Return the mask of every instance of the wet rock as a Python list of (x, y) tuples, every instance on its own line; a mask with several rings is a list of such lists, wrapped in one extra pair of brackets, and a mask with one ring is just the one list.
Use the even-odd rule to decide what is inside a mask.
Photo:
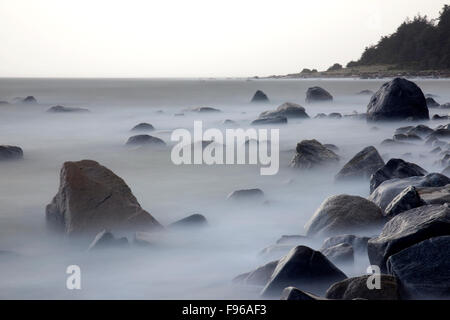
[(92, 160), (83, 160), (75, 162), (65, 162), (60, 172), (60, 186), (58, 192), (46, 209), (46, 220), (49, 227), (55, 230), (63, 232), (69, 235), (96, 234), (102, 230), (121, 231), (140, 231), (160, 229), (161, 225), (147, 212), (143, 210), (129, 188), (123, 180), (107, 168)]
[(343, 264), (354, 263), (354, 252), (353, 248), (350, 244), (346, 243), (342, 243), (324, 249), (320, 251), (332, 262), (338, 264)]
[(136, 135), (131, 137), (127, 140), (126, 145), (131, 146), (141, 146), (145, 145), (164, 146), (166, 145), (164, 141), (161, 139), (150, 135), (144, 134), (142, 135)]
[(365, 148), (359, 152), (340, 170), (336, 176), (336, 180), (357, 179), (369, 179), (374, 172), (384, 166), (384, 162), (377, 150), (372, 146), (370, 146)]
[[(405, 134), (409, 132), (410, 130), (414, 129), (414, 126), (405, 126), (403, 127), (397, 128), (395, 132), (395, 134)], [(434, 131), (433, 129), (432, 131)]]
[(328, 236), (339, 235), (345, 233), (358, 232), (364, 229), (371, 229), (379, 226), (384, 222), (384, 218), (379, 207), (372, 202), (364, 198), (358, 196), (344, 195), (338, 195), (327, 198), (316, 211), (305, 226), (307, 236)]
[(324, 113), (319, 113), (313, 118), (318, 119), (322, 119), (327, 118), (327, 115)]
[(420, 137), (414, 134), (410, 134), (411, 133), (407, 134), (398, 134), (394, 135), (393, 139), (397, 141), (418, 141), (423, 140)]
[(383, 272), (387, 272), (386, 262), (390, 256), (397, 254), (403, 250), (429, 238), (445, 235), (450, 235), (450, 210), (447, 205), (428, 205), (406, 211), (399, 214), (387, 222), (379, 236), (369, 240), (368, 245), (368, 254), (371, 265), (378, 265)]
[(433, 114), (432, 120), (448, 120), (449, 118), (449, 116), (447, 115), (441, 115), (435, 114), (434, 116)]
[(415, 135), (423, 138), (434, 132), (434, 130), (424, 125), (417, 125), (409, 130), (407, 133), (409, 135)]
[(269, 100), (267, 96), (263, 91), (259, 90), (257, 90), (254, 95), (252, 99), (251, 98), (251, 102), (269, 102)]
[(432, 173), (425, 176), (415, 176), (407, 178), (399, 179), (392, 179), (384, 182), (370, 195), (368, 199), (376, 204), (384, 211), (385, 211), (387, 207), (397, 195), (398, 195), (406, 188), (410, 186), (419, 187), (439, 187), (444, 186), (450, 183), (450, 179), (447, 177), (438, 173)]
[(383, 146), (407, 146), (412, 144), (405, 142), (392, 139), (386, 139), (381, 142), (382, 147)]
[(23, 157), (23, 151), (20, 147), (16, 146), (2, 145), (0, 145), (0, 161), (9, 160), (13, 160), (22, 159)]
[(276, 117), (297, 118), (310, 118), (308, 114), (306, 113), (305, 108), (298, 104), (293, 103), (289, 102), (286, 102), (278, 107), (276, 110), (272, 111), (266, 111), (260, 114), (259, 118), (272, 118)]
[(440, 104), (435, 101), (434, 98), (430, 97), (426, 97), (426, 103), (429, 109), (430, 108), (435, 108), (440, 106)]
[(306, 102), (308, 103), (324, 101), (332, 101), (333, 99), (332, 95), (329, 92), (322, 88), (315, 86), (317, 87), (312, 87), (307, 89), (306, 96)]
[(103, 249), (125, 248), (129, 247), (129, 244), (127, 238), (123, 237), (118, 239), (116, 239), (112, 233), (105, 230), (97, 234), (95, 238), (89, 246), (88, 251)]
[(426, 204), (421, 198), (419, 194), (414, 186), (410, 186), (406, 188), (391, 201), (385, 210), (385, 214), (388, 218), (392, 218), (393, 216), (397, 215), (402, 212), (415, 208), (422, 206)]
[(14, 99), (14, 102), (20, 104), (37, 104), (37, 101), (35, 97), (33, 96), (28, 96), (24, 98), (20, 98), (20, 97)]
[(304, 301), (327, 300), (320, 297), (307, 292), (302, 291), (294, 287), (287, 287), (282, 292), (280, 300)]
[(262, 295), (266, 297), (279, 297), (285, 288), (291, 286), (300, 287), (315, 294), (322, 294), (332, 284), (338, 281), (345, 279), (346, 275), (335, 266), (321, 253), (305, 246), (297, 246), (291, 250), (288, 254), (279, 261), (269, 281), (262, 291)]
[(350, 278), (334, 284), (328, 289), (325, 296), (327, 299), (350, 300), (360, 298), (370, 300), (399, 300), (400, 298), (397, 279), (393, 275), (380, 274), (380, 289), (375, 288), (371, 290), (368, 287), (367, 282), (371, 280), (368, 275)]
[(433, 237), (413, 245), (395, 254), (391, 255), (387, 261), (387, 268), (389, 273), (397, 277), (399, 282), (402, 295), (410, 299), (450, 299), (450, 278), (449, 274), (450, 266), (450, 261), (448, 254), (450, 251), (450, 236), (446, 235), (447, 236)]
[(342, 117), (343, 116), (339, 113), (330, 113), (328, 116), (328, 118), (333, 119), (341, 119)]
[(199, 214), (193, 214), (188, 216), (169, 225), (168, 228), (191, 228), (195, 227), (195, 228), (199, 227), (203, 227), (207, 225), (207, 220), (203, 215)]
[(434, 130), (434, 132), (430, 134), (427, 138), (443, 138), (447, 139), (450, 138), (450, 129), (448, 128), (441, 128)]
[(296, 168), (308, 169), (332, 163), (337, 163), (339, 160), (339, 156), (316, 140), (304, 140), (297, 144), (296, 149), (296, 154), (291, 162), (290, 166)]
[(402, 78), (396, 78), (391, 81), (384, 84), (382, 86), (372, 97), (367, 107), (367, 121), (394, 120), (405, 120), (409, 119), (414, 120), (429, 120), (429, 112), (423, 92), (415, 83)]
[(450, 185), (444, 185), (446, 186), (438, 187), (424, 187), (416, 188), (418, 194), (423, 201), (427, 204), (438, 204), (442, 205), (446, 203), (450, 203)]
[(427, 174), (427, 171), (417, 165), (413, 163), (407, 162), (401, 159), (390, 159), (385, 165), (373, 173), (370, 179), (370, 191), (371, 193), (382, 183), (387, 180), (398, 178), (405, 178), (415, 176), (423, 176)]
[(238, 190), (234, 191), (228, 195), (227, 199), (232, 200), (238, 201), (245, 200), (260, 200), (264, 198), (264, 193), (261, 189), (255, 188), (253, 189), (246, 189)]
[(193, 112), (204, 113), (217, 113), (222, 111), (220, 110), (215, 108), (209, 107), (197, 107), (192, 109)]
[(282, 124), (286, 124), (288, 121), (286, 117), (282, 116), (277, 116), (273, 117), (259, 118), (251, 122), (252, 125), (265, 125)]
[(47, 112), (52, 113), (83, 113), (90, 112), (89, 110), (85, 108), (73, 107), (67, 107), (59, 105), (55, 106), (54, 106), (48, 109)]
[(133, 131), (153, 131), (154, 129), (153, 125), (152, 125), (148, 123), (139, 123), (139, 124), (135, 126), (130, 130)]
[(320, 250), (321, 251), (334, 246), (342, 244), (346, 244), (351, 245), (355, 253), (367, 254), (367, 243), (370, 238), (368, 237), (362, 237), (354, 235), (346, 234), (345, 235), (341, 235), (330, 237), (325, 239)]

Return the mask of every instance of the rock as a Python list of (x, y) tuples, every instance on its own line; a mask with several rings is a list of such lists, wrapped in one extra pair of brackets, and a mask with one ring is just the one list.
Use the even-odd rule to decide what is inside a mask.
[(203, 215), (199, 214), (193, 214), (186, 217), (173, 223), (168, 226), (170, 228), (183, 228), (190, 227), (188, 228), (197, 227), (203, 227), (207, 225), (207, 220)]
[(259, 90), (257, 90), (254, 95), (251, 101), (252, 102), (269, 102), (269, 100), (267, 96), (263, 91)]
[(332, 163), (337, 163), (340, 157), (316, 140), (304, 140), (297, 144), (296, 149), (296, 153), (290, 165), (291, 167), (298, 168), (307, 169)]
[(282, 292), (280, 300), (284, 300), (303, 301), (327, 300), (310, 293), (302, 291), (294, 287), (287, 287)]
[(277, 117), (296, 118), (310, 118), (306, 112), (304, 107), (301, 106), (301, 105), (289, 102), (286, 102), (278, 107), (276, 110), (272, 111), (266, 111), (260, 114), (259, 118), (273, 118)]
[(415, 120), (429, 120), (429, 113), (423, 92), (415, 83), (402, 78), (396, 78), (391, 81), (384, 84), (382, 86), (372, 97), (367, 107), (367, 121), (394, 120), (404, 120), (408, 119)]
[(8, 105), (11, 104), (7, 101), (5, 101), (1, 100), (0, 103), (0, 105)]
[(397, 277), (399, 282), (402, 295), (410, 299), (450, 299), (450, 260), (448, 256), (450, 249), (450, 235), (433, 237), (411, 246), (395, 254), (391, 255), (387, 261), (387, 268), (389, 273)]
[(124, 248), (128, 247), (129, 245), (127, 238), (124, 237), (119, 239), (116, 239), (112, 233), (105, 230), (96, 235), (95, 239), (93, 240), (88, 249), (88, 251), (96, 250), (101, 249)]
[(403, 250), (429, 238), (450, 234), (450, 210), (447, 205), (428, 205), (403, 212), (397, 215), (387, 222), (379, 236), (369, 240), (368, 245), (368, 254), (371, 265), (378, 265), (383, 272), (387, 272), (386, 263), (389, 257)]
[(448, 120), (449, 118), (449, 116), (447, 115), (442, 115), (444, 116), (436, 114), (434, 116), (433, 114), (432, 120)]
[(408, 210), (422, 206), (426, 204), (421, 198), (414, 186), (409, 186), (399, 193), (388, 205), (385, 210), (385, 214), (389, 219), (400, 213)]
[(338, 152), (339, 150), (339, 149), (336, 145), (332, 144), (323, 144), (323, 146), (330, 150), (334, 152)]
[(23, 151), (20, 147), (16, 146), (2, 145), (0, 145), (0, 161), (9, 160), (13, 160), (22, 159), (23, 157)]
[(415, 176), (423, 176), (427, 174), (427, 171), (417, 165), (413, 163), (407, 162), (401, 159), (390, 159), (385, 165), (373, 173), (370, 179), (370, 191), (371, 193), (382, 183), (387, 180), (398, 178), (405, 178)]
[(367, 254), (367, 243), (370, 238), (368, 237), (363, 237), (347, 234), (341, 235), (330, 237), (324, 240), (324, 242), (321, 247), (320, 251), (342, 244), (346, 244), (351, 245), (355, 253)]
[(85, 108), (73, 107), (67, 107), (59, 105), (55, 106), (54, 106), (48, 109), (47, 112), (52, 113), (75, 113), (90, 112), (89, 110)]
[(441, 105), (435, 101), (432, 97), (426, 97), (426, 103), (428, 108), (440, 107), (439, 106)]
[(17, 103), (22, 104), (37, 104), (37, 101), (35, 97), (33, 96), (28, 96), (24, 98), (16, 98), (13, 100)]
[(153, 125), (152, 125), (148, 123), (139, 123), (139, 124), (135, 126), (130, 130), (133, 131), (153, 131), (154, 129)]
[(370, 195), (368, 199), (376, 204), (384, 211), (385, 211), (387, 207), (397, 195), (398, 195), (406, 188), (410, 186), (419, 187), (437, 187), (444, 186), (450, 183), (450, 179), (447, 177), (438, 173), (432, 173), (425, 176), (415, 176), (407, 178), (399, 179), (392, 179), (384, 182)]
[(371, 90), (365, 89), (367, 90), (363, 90), (358, 93), (358, 95), (372, 95), (375, 93)]
[(328, 116), (324, 113), (319, 113), (313, 118), (318, 119), (328, 118), (326, 117)]
[(350, 244), (346, 243), (342, 243), (334, 246), (329, 247), (322, 250), (320, 251), (332, 262), (338, 264), (345, 264), (349, 263), (353, 264), (354, 262), (354, 252), (353, 248)]
[(380, 289), (374, 288), (373, 290), (369, 289), (367, 283), (369, 275), (360, 276), (346, 279), (340, 282), (333, 284), (327, 291), (325, 296), (327, 299), (350, 300), (360, 298), (370, 300), (399, 300), (400, 298), (397, 279), (393, 276), (384, 274), (380, 274)]
[(259, 256), (265, 260), (278, 260), (282, 258), (284, 256), (295, 246), (300, 244), (304, 245), (307, 243), (297, 243), (293, 244), (277, 244), (266, 247), (259, 252), (258, 255)]
[(280, 296), (284, 288), (291, 286), (295, 286), (300, 287), (315, 294), (321, 294), (332, 284), (338, 281), (345, 279), (346, 275), (335, 266), (321, 253), (305, 246), (297, 246), (291, 250), (288, 254), (279, 261), (269, 281), (262, 291), (262, 296), (269, 297)]
[(441, 104), (439, 107), (439, 108), (444, 109), (449, 109), (450, 107), (450, 103), (444, 103), (446, 104)]
[(328, 116), (328, 118), (333, 119), (341, 119), (342, 117), (343, 116), (339, 113), (330, 113)]
[(225, 125), (229, 125), (233, 126), (238, 124), (234, 121), (229, 119), (227, 119), (223, 121), (222, 124)]
[(364, 198), (358, 196), (344, 195), (338, 195), (327, 198), (316, 211), (305, 226), (307, 236), (331, 236), (356, 231), (360, 231), (364, 229), (371, 229), (379, 226), (384, 222), (384, 218), (379, 207), (372, 202)]
[(228, 195), (227, 199), (232, 200), (238, 201), (245, 200), (260, 200), (264, 198), (264, 192), (260, 189), (256, 188), (254, 189), (245, 189), (233, 191), (232, 193)]
[(393, 139), (397, 141), (418, 141), (423, 140), (420, 137), (414, 134), (398, 134), (394, 135)]
[[(395, 132), (395, 134), (405, 134), (409, 132), (411, 130), (415, 128), (414, 126), (405, 126), (403, 127), (397, 128)], [(433, 129), (432, 131), (434, 131)]]
[(275, 117), (259, 118), (251, 122), (252, 125), (263, 125), (282, 124), (286, 124), (288, 121), (286, 117), (282, 116), (277, 116)]
[(423, 201), (427, 204), (438, 204), (442, 205), (446, 203), (450, 203), (450, 185), (444, 185), (446, 186), (438, 187), (422, 187), (416, 188), (418, 194)]
[(400, 141), (392, 139), (386, 139), (381, 142), (382, 147), (383, 146), (405, 146), (412, 145), (409, 143)]
[(428, 136), (429, 135), (434, 132), (434, 130), (425, 125), (418, 125), (408, 130), (407, 134), (410, 135), (415, 135), (423, 138)]
[(432, 153), (438, 153), (442, 151), (443, 150), (439, 147), (437, 147), (433, 149), (429, 152)]
[(369, 179), (373, 173), (385, 165), (383, 160), (377, 150), (372, 146), (370, 146), (365, 148), (354, 156), (335, 176), (336, 180), (357, 179)]
[(306, 102), (308, 103), (324, 101), (332, 101), (333, 99), (332, 95), (329, 92), (322, 88), (315, 86), (317, 87), (312, 87), (307, 89), (306, 96)]
[(84, 160), (75, 162), (65, 162), (61, 170), (59, 191), (46, 208), (46, 215), (47, 225), (52, 229), (63, 232), (69, 235), (94, 234), (104, 230), (119, 231), (139, 231), (160, 229), (161, 225), (147, 212), (143, 210), (129, 188), (123, 180), (107, 168), (92, 160)]
[(269, 282), (270, 278), (278, 263), (278, 259), (277, 261), (273, 261), (266, 264), (260, 267), (249, 273), (248, 274), (243, 281), (244, 284), (251, 285), (264, 286)]
[(204, 113), (214, 113), (221, 112), (221, 110), (215, 108), (209, 107), (197, 107), (192, 109), (193, 112)]
[(140, 135), (136, 135), (131, 137), (127, 140), (126, 145), (133, 146), (137, 146), (135, 145), (141, 146), (145, 145), (164, 146), (166, 145), (164, 141), (161, 139), (150, 135), (144, 134)]

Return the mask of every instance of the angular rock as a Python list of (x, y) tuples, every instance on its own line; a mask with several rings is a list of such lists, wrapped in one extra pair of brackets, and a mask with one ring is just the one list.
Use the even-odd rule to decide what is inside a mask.
[(207, 220), (203, 215), (199, 214), (193, 214), (188, 216), (169, 225), (168, 228), (182, 228), (203, 227), (207, 225)]
[(372, 202), (364, 198), (358, 196), (344, 195), (338, 195), (327, 198), (316, 211), (305, 226), (307, 236), (328, 236), (339, 235), (345, 233), (358, 232), (362, 230), (368, 230), (379, 227), (385, 220), (379, 207)]
[(264, 193), (261, 189), (255, 188), (253, 189), (246, 189), (238, 190), (234, 191), (228, 195), (227, 199), (232, 200), (260, 200), (264, 198)]
[(131, 137), (127, 140), (126, 145), (133, 146), (141, 146), (146, 145), (146, 146), (150, 145), (157, 146), (166, 146), (165, 142), (161, 139), (150, 135), (144, 134), (142, 135), (136, 135)]
[(427, 204), (421, 199), (419, 194), (414, 186), (409, 186), (399, 193), (388, 205), (385, 210), (385, 214), (389, 219), (402, 212), (422, 206)]
[(329, 101), (334, 100), (332, 96), (329, 92), (322, 88), (315, 86), (317, 87), (312, 87), (307, 89), (306, 96), (306, 102), (308, 103), (324, 101)]
[(310, 118), (306, 112), (304, 107), (301, 106), (301, 105), (289, 102), (286, 102), (278, 107), (276, 110), (272, 111), (266, 111), (260, 114), (259, 118), (272, 118), (276, 117), (297, 118)]
[(153, 125), (152, 125), (148, 123), (139, 123), (139, 124), (135, 126), (130, 130), (133, 131), (153, 131), (154, 129)]
[(341, 235), (330, 237), (324, 240), (324, 242), (321, 247), (320, 252), (328, 248), (341, 244), (346, 244), (351, 245), (355, 253), (367, 254), (367, 244), (370, 237), (363, 237), (347, 234)]
[(438, 204), (442, 205), (446, 203), (450, 203), (450, 185), (444, 185), (446, 186), (438, 187), (422, 187), (416, 188), (419, 196), (426, 204)]
[(22, 159), (23, 157), (23, 151), (20, 147), (14, 146), (4, 145), (0, 145), (0, 161), (7, 160), (13, 160)]
[(371, 193), (382, 183), (387, 180), (398, 178), (405, 178), (415, 176), (423, 176), (427, 174), (427, 171), (417, 165), (413, 163), (407, 162), (401, 159), (390, 159), (386, 164), (375, 172), (373, 174), (370, 179), (370, 191)]
[(409, 135), (415, 135), (423, 138), (428, 136), (429, 135), (434, 132), (434, 130), (425, 125), (417, 125), (409, 130), (407, 133)]
[(383, 160), (378, 152), (373, 146), (370, 146), (365, 148), (354, 156), (338, 173), (335, 178), (338, 180), (355, 179), (360, 178), (365, 179), (369, 179), (373, 173), (385, 165)]
[(316, 140), (304, 140), (297, 144), (296, 149), (296, 154), (291, 162), (290, 166), (296, 168), (308, 169), (332, 163), (337, 163), (339, 160), (339, 156)]
[(257, 90), (254, 95), (252, 99), (251, 98), (251, 102), (269, 102), (269, 100), (267, 96), (263, 91), (259, 90)]
[(346, 243), (342, 243), (327, 248), (320, 251), (332, 262), (338, 264), (344, 264), (353, 263), (354, 261), (354, 252), (353, 248), (350, 244)]
[(278, 263), (278, 260), (276, 260), (268, 263), (260, 267), (249, 273), (245, 279), (244, 279), (243, 283), (249, 285), (265, 286), (268, 282), (274, 271)]
[(262, 296), (269, 297), (280, 296), (284, 288), (291, 286), (295, 286), (300, 287), (315, 294), (322, 294), (332, 284), (338, 281), (345, 279), (346, 275), (335, 266), (321, 253), (305, 246), (297, 246), (290, 251), (286, 256), (279, 261), (269, 281), (262, 291)]
[(430, 108), (435, 108), (440, 106), (440, 104), (435, 101), (432, 97), (426, 97), (426, 103), (429, 109)]
[(129, 246), (129, 245), (128, 241), (126, 237), (121, 237), (123, 238), (116, 239), (112, 233), (105, 230), (97, 234), (95, 238), (89, 246), (88, 251), (102, 249), (125, 248)]
[(83, 160), (75, 162), (65, 162), (60, 172), (60, 184), (58, 192), (46, 209), (46, 215), (47, 225), (52, 229), (63, 232), (69, 235), (96, 234), (102, 230), (121, 231), (140, 231), (160, 229), (161, 225), (147, 212), (143, 210), (129, 188), (123, 180), (107, 168), (92, 160)]
[(287, 287), (282, 292), (280, 300), (304, 301), (327, 300), (320, 297), (307, 292), (302, 291), (294, 287)]
[(405, 120), (409, 119), (414, 120), (429, 120), (429, 112), (423, 92), (415, 83), (402, 78), (396, 78), (391, 81), (384, 84), (382, 86), (372, 97), (367, 107), (367, 121), (394, 120)]
[(383, 272), (387, 272), (386, 263), (389, 257), (402, 251), (403, 250), (429, 238), (446, 235), (450, 235), (450, 210), (447, 205), (427, 205), (421, 207), (406, 211), (399, 214), (387, 222), (379, 236), (369, 240), (368, 245), (368, 254), (371, 265), (378, 265)]

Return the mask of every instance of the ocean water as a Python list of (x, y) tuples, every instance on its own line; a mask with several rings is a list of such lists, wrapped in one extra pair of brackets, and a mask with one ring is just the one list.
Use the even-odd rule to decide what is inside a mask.
[[(171, 132), (179, 127), (193, 130), (194, 120), (202, 120), (204, 127), (226, 130), (221, 121), (232, 118), (244, 130), (263, 111), (270, 110), (287, 101), (302, 104), (312, 119), (318, 113), (342, 113), (365, 112), (370, 96), (356, 94), (364, 89), (377, 90), (386, 80), (320, 79), (295, 80), (177, 79), (0, 79), (0, 100), (12, 101), (16, 97), (35, 96), (39, 105), (0, 105), (0, 144), (20, 146), (24, 151), (24, 160), (0, 163), (0, 249), (15, 252), (13, 257), (0, 256), (0, 299), (116, 299), (257, 299), (261, 288), (233, 286), (230, 281), (236, 276), (279, 257), (259, 255), (260, 251), (285, 234), (305, 234), (304, 226), (319, 205), (329, 196), (343, 193), (368, 197), (369, 182), (335, 183), (334, 176), (352, 156), (367, 146), (374, 145), (386, 161), (396, 156), (418, 164), (431, 172), (440, 172), (443, 168), (434, 163), (440, 158), (429, 153), (431, 148), (421, 142), (405, 147), (380, 146), (381, 141), (392, 137), (395, 129), (412, 123), (375, 124), (353, 118), (289, 120), (288, 125), (275, 126), (280, 129), (280, 169), (276, 176), (261, 176), (258, 165), (174, 165), (170, 158), (171, 147), (176, 143), (170, 141)], [(144, 209), (148, 211), (164, 226), (194, 212), (203, 214), (208, 220), (208, 228), (171, 232), (158, 236), (155, 247), (89, 253), (74, 247), (63, 238), (49, 233), (45, 226), (45, 207), (56, 193), (59, 185), (59, 171), (63, 162), (90, 159), (100, 162), (125, 180)], [(306, 171), (289, 168), (296, 144), (303, 139), (316, 139), (323, 143), (332, 143), (339, 147), (340, 164), (322, 169)], [(149, 122), (156, 128), (151, 134), (164, 140), (169, 146), (159, 150), (135, 150), (123, 146), (132, 134), (129, 129), (141, 122)], [(450, 80), (414, 79), (424, 92), (436, 95), (436, 100), (441, 103), (450, 102)], [(226, 199), (229, 192), (246, 188), (261, 188), (264, 192), (266, 201), (237, 206)], [(334, 95), (334, 102), (305, 104), (306, 89), (312, 86), (321, 86)], [(80, 265), (82, 272), (82, 290), (66, 289), (66, 267), (73, 264)], [(53, 114), (44, 112), (53, 105), (88, 108), (91, 112), (79, 114)], [(358, 257), (355, 266), (339, 266), (349, 276), (364, 274), (368, 264), (367, 257)], [(250, 99), (258, 88), (269, 96), (269, 104), (250, 104)], [(210, 114), (193, 113), (187, 109), (204, 106), (218, 108), (223, 112)], [(423, 123), (433, 128), (448, 121), (430, 121)], [(319, 249), (323, 239), (316, 239), (310, 246)], [(431, 109), (430, 114), (446, 114), (445, 110)]]

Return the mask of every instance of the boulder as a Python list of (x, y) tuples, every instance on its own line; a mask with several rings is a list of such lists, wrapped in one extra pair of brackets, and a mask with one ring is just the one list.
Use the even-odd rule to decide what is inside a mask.
[(395, 254), (391, 255), (387, 261), (387, 266), (388, 272), (398, 278), (401, 293), (405, 298), (412, 299), (450, 299), (450, 260), (448, 256), (450, 252), (450, 235), (433, 237), (411, 246)]
[(442, 115), (434, 114), (432, 118), (432, 120), (448, 120), (449, 118), (449, 116), (447, 115)]
[(410, 186), (419, 187), (439, 187), (444, 186), (450, 183), (450, 179), (442, 174), (436, 173), (432, 173), (425, 176), (415, 176), (407, 178), (399, 179), (392, 179), (384, 182), (374, 190), (368, 199), (376, 204), (384, 211), (385, 211), (387, 207), (397, 195), (398, 195), (406, 188)]
[(127, 185), (124, 180), (119, 177), (107, 168), (92, 160), (84, 160), (73, 162), (65, 162), (60, 173), (60, 184), (58, 192), (46, 209), (46, 215), (47, 225), (52, 229), (63, 232), (69, 235), (96, 234), (102, 230), (121, 231), (129, 230), (136, 231), (160, 229), (161, 225), (147, 212), (143, 210)]
[(322, 119), (327, 118), (327, 115), (324, 113), (319, 113), (313, 118), (316, 119)]
[(360, 178), (365, 179), (369, 179), (374, 172), (384, 166), (385, 164), (383, 160), (377, 150), (372, 146), (370, 146), (365, 148), (354, 156), (338, 173), (335, 178), (338, 180), (355, 179)]
[(206, 113), (217, 113), (222, 111), (220, 110), (215, 108), (209, 107), (197, 107), (192, 109), (193, 112)]
[(437, 128), (426, 138), (428, 139), (437, 138), (442, 138), (446, 139), (450, 138), (450, 129), (448, 128)]
[(127, 140), (126, 145), (131, 146), (142, 146), (146, 145), (146, 146), (150, 145), (155, 146), (166, 146), (165, 142), (161, 139), (150, 135), (144, 134), (140, 135), (136, 135), (131, 137)]
[(342, 114), (334, 112), (335, 113), (330, 113), (328, 116), (328, 118), (333, 119), (340, 119), (342, 118)]
[(37, 104), (37, 101), (35, 97), (33, 96), (28, 96), (24, 98), (16, 98), (13, 100), (17, 103), (22, 104)]
[(442, 205), (446, 203), (450, 203), (450, 185), (444, 185), (446, 186), (438, 187), (422, 187), (416, 188), (418, 194), (423, 201), (427, 204), (440, 204)]
[(310, 118), (306, 112), (304, 107), (301, 106), (301, 105), (289, 102), (286, 102), (278, 107), (276, 110), (272, 111), (266, 111), (260, 114), (259, 118), (272, 118), (276, 117), (297, 118)]
[(265, 125), (282, 124), (286, 124), (288, 121), (286, 117), (282, 116), (275, 116), (273, 117), (259, 118), (251, 122), (252, 125)]
[(255, 188), (253, 189), (246, 189), (238, 190), (234, 191), (228, 195), (227, 199), (232, 200), (238, 201), (247, 200), (260, 200), (264, 198), (264, 193), (261, 189)]
[(426, 97), (426, 103), (428, 108), (435, 108), (440, 106), (440, 104), (435, 101), (434, 98), (430, 97)]
[(332, 101), (333, 99), (332, 95), (329, 92), (322, 88), (315, 86), (317, 87), (312, 87), (307, 89), (306, 96), (306, 102), (308, 103), (324, 101)]
[(409, 186), (399, 193), (389, 204), (385, 210), (385, 214), (389, 219), (402, 212), (422, 206), (426, 204), (421, 198), (419, 194), (414, 186)]
[(255, 103), (256, 102), (269, 102), (269, 100), (267, 96), (263, 91), (259, 90), (257, 90), (254, 95), (252, 99), (251, 98), (251, 102)]
[(385, 220), (379, 207), (372, 202), (364, 198), (358, 196), (344, 195), (336, 195), (326, 199), (317, 210), (305, 226), (307, 236), (328, 236), (339, 235), (345, 233), (358, 232), (362, 230), (369, 230), (380, 226)]
[(0, 161), (7, 160), (13, 160), (22, 159), (23, 157), (23, 151), (20, 147), (16, 146), (2, 145), (0, 145)]
[(327, 288), (332, 284), (338, 281), (344, 280), (347, 276), (334, 265), (321, 253), (305, 246), (297, 246), (291, 250), (288, 254), (279, 261), (267, 284), (263, 289), (261, 294), (265, 297), (279, 297), (285, 287), (294, 286), (300, 287), (315, 294), (319, 294), (324, 293)]
[(372, 97), (367, 107), (367, 121), (393, 120), (429, 120), (429, 112), (423, 92), (415, 83), (402, 78), (396, 78), (391, 81), (384, 84), (382, 86)]
[(354, 252), (353, 248), (350, 244), (346, 243), (342, 243), (324, 249), (320, 251), (332, 262), (338, 264), (346, 264), (350, 263), (353, 264), (354, 262)]
[(369, 279), (370, 275), (366, 275), (357, 277), (349, 278), (334, 284), (328, 289), (325, 296), (327, 299), (350, 300), (360, 298), (370, 300), (398, 300), (400, 299), (398, 283), (396, 278), (392, 275), (380, 274), (380, 289), (375, 288), (370, 290), (367, 284)]
[(423, 176), (427, 174), (427, 171), (417, 165), (413, 163), (407, 162), (401, 159), (390, 159), (385, 165), (373, 173), (370, 179), (370, 191), (371, 193), (382, 183), (387, 180), (398, 178), (405, 178), (415, 176)]
[(316, 140), (304, 140), (297, 144), (296, 149), (296, 154), (291, 162), (290, 166), (296, 168), (308, 169), (332, 163), (337, 163), (339, 160), (339, 156)]
[[(403, 126), (405, 127), (401, 127), (396, 129), (395, 134), (405, 134), (407, 133), (415, 127), (413, 126)], [(434, 131), (433, 129), (432, 131)]]
[(386, 263), (389, 257), (403, 250), (429, 238), (445, 235), (450, 235), (450, 210), (447, 205), (428, 205), (406, 211), (398, 214), (386, 223), (380, 235), (369, 240), (368, 245), (368, 254), (371, 265), (378, 265), (383, 272), (387, 272)]
[(409, 134), (398, 134), (394, 135), (393, 139), (397, 141), (418, 141), (422, 140), (418, 135), (414, 134), (413, 134), (407, 133)]
[(282, 292), (280, 300), (304, 301), (327, 300), (320, 297), (307, 292), (302, 291), (294, 287), (287, 287)]
[(418, 125), (408, 130), (407, 134), (410, 135), (415, 135), (423, 138), (428, 136), (429, 135), (434, 132), (434, 130), (425, 125)]
[(207, 225), (207, 220), (203, 215), (199, 214), (193, 214), (188, 216), (169, 225), (168, 228), (186, 228), (199, 227), (203, 227)]
[(450, 109), (450, 102), (442, 104), (439, 106), (439, 108), (444, 109)]
[(325, 239), (320, 250), (321, 251), (334, 246), (342, 244), (346, 244), (351, 245), (355, 253), (367, 254), (367, 244), (370, 237), (363, 237), (347, 234), (343, 234), (345, 235), (341, 235), (330, 237)]
[(123, 237), (118, 239), (116, 239), (112, 233), (105, 230), (97, 234), (95, 238), (89, 246), (88, 251), (103, 249), (125, 248), (129, 246), (129, 244), (127, 238)]
[(59, 105), (55, 106), (54, 106), (48, 109), (47, 112), (52, 113), (78, 113), (89, 112), (89, 110), (85, 108), (73, 107), (67, 107)]
[(153, 125), (152, 125), (148, 123), (139, 123), (130, 130), (133, 131), (153, 131), (154, 129)]

